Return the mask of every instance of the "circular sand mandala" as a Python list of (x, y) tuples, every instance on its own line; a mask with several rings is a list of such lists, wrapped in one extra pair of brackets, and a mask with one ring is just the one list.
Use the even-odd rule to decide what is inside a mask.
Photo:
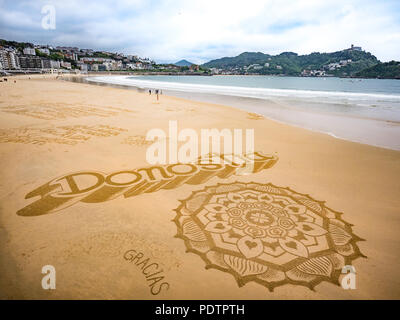
[(322, 281), (328, 281), (339, 285), (339, 277), (343, 266), (351, 264), (352, 260), (362, 256), (356, 242), (362, 240), (353, 234), (350, 224), (341, 219), (341, 214), (325, 206), (323, 202), (317, 201), (305, 194), (298, 193), (288, 188), (281, 188), (271, 184), (245, 183), (234, 183), (230, 184), (220, 184), (195, 192), (176, 209), (177, 215), (174, 220), (178, 228), (177, 236), (184, 240), (188, 250), (201, 256), (206, 263), (206, 268), (214, 268), (233, 274), (240, 286), (252, 280), (272, 290), (274, 287), (288, 283), (307, 286), (311, 289)]

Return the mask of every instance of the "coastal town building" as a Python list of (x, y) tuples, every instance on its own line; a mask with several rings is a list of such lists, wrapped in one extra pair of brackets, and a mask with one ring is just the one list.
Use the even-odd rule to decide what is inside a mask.
[(8, 59), (8, 52), (5, 50), (1, 50), (0, 53), (0, 61), (2, 69), (10, 69)]
[(49, 59), (42, 59), (41, 62), (42, 65), (42, 69), (49, 69), (51, 68), (51, 64)]
[(358, 46), (354, 46), (352, 43), (351, 46), (348, 50), (361, 51), (362, 51), (362, 47)]
[(65, 58), (76, 61), (78, 60), (78, 56), (77, 53), (73, 52), (66, 52), (64, 55)]
[(93, 55), (93, 50), (91, 49), (82, 49), (79, 51), (83, 54), (88, 55), (90, 55), (88, 56)]
[(23, 55), (19, 57), (19, 61), (21, 69), (41, 69), (42, 67), (42, 62), (40, 57), (31, 55)]
[(60, 51), (71, 52), (78, 52), (79, 50), (79, 48), (75, 47), (70, 47), (58, 46), (57, 45), (56, 50)]
[(10, 68), (13, 69), (19, 69), (20, 67), (19, 59), (17, 55), (13, 52), (9, 52), (8, 55)]
[(36, 55), (36, 52), (34, 48), (27, 47), (23, 49), (23, 54), (26, 55)]
[(50, 55), (50, 50), (47, 48), (38, 48), (37, 50), (42, 53), (48, 55)]
[[(122, 53), (113, 53), (105, 51), (95, 51), (92, 49), (80, 49), (77, 47), (71, 47), (61, 46), (53, 47), (46, 45), (23, 44), (23, 46), (16, 48), (10, 44), (0, 45), (0, 69), (15, 72), (54, 72), (57, 70), (64, 72), (70, 72), (72, 70), (84, 72), (95, 71), (111, 71), (134, 70), (153, 70), (155, 62), (148, 58), (141, 58), (136, 55), (125, 55)], [(199, 70), (199, 66), (194, 66), (186, 72), (195, 72)], [(171, 66), (166, 69), (180, 71), (180, 68), (176, 66)]]
[(61, 65), (60, 66), (60, 61), (54, 60), (50, 60), (50, 68), (55, 69), (60, 69)]
[(301, 76), (306, 77), (322, 77), (326, 76), (326, 72), (323, 70), (310, 70), (306, 69), (301, 72)]
[(98, 69), (99, 64), (89, 64), (88, 67), (88, 71), (99, 71), (99, 67)]
[(20, 69), (19, 59), (17, 55), (14, 50), (10, 49), (2, 49), (4, 50), (0, 50), (0, 62), (2, 66), (1, 68), (4, 69), (8, 70), (13, 69)]
[(69, 62), (63, 61), (62, 60), (60, 64), (62, 68), (71, 69), (71, 63)]
[(79, 65), (81, 71), (83, 72), (87, 72), (88, 70), (88, 65), (83, 63)]

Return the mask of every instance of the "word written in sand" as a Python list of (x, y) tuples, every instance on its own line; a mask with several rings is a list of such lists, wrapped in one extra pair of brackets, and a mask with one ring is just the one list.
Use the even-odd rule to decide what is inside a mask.
[(134, 250), (127, 250), (124, 255), (124, 259), (136, 265), (140, 269), (142, 273), (145, 277), (147, 282), (150, 289), (151, 294), (157, 295), (163, 290), (168, 290), (170, 286), (165, 280), (164, 270), (160, 266), (160, 264), (153, 261), (149, 258), (145, 256), (142, 252)]
[(214, 268), (232, 274), (240, 287), (251, 281), (263, 285), (272, 291), (275, 287), (286, 284), (302, 285), (312, 289), (323, 280), (339, 285), (339, 278), (343, 267), (362, 255), (356, 243), (360, 238), (353, 234), (350, 224), (341, 219), (342, 214), (326, 207), (322, 201), (318, 201), (305, 194), (298, 193), (288, 188), (278, 187), (272, 184), (246, 183), (237, 182), (229, 184), (219, 184), (195, 192), (176, 209), (177, 214), (174, 220), (178, 229), (177, 237), (183, 239), (188, 251), (198, 254), (206, 263), (206, 268)]
[(125, 129), (104, 125), (94, 125), (90, 126), (84, 125), (73, 125), (71, 126), (64, 126), (40, 128), (29, 127), (8, 129), (0, 129), (0, 143), (7, 143), (5, 142), (32, 144), (43, 145), (48, 143), (52, 143), (72, 145), (88, 140), (92, 137), (106, 137), (119, 135), (121, 132), (128, 131)]
[[(126, 198), (146, 193), (152, 193), (162, 189), (173, 189), (185, 184), (194, 185), (204, 183), (214, 177), (227, 178), (233, 175), (239, 175), (258, 172), (271, 167), (277, 162), (278, 158), (273, 155), (268, 156), (255, 152), (236, 160), (237, 156), (227, 155), (212, 155), (200, 158), (197, 162), (183, 164), (179, 163), (161, 166), (156, 166), (120, 171), (109, 174), (90, 171), (85, 171), (68, 174), (52, 180), (28, 193), (24, 199), (39, 197), (41, 198), (19, 210), (17, 214), (23, 216), (35, 216), (47, 214), (64, 209), (78, 202), (89, 203), (98, 203), (114, 199), (122, 195)], [(246, 162), (252, 162), (252, 171), (248, 173)]]
[(55, 103), (53, 104), (41, 104), (40, 106), (30, 105), (23, 105), (9, 106), (0, 108), (0, 111), (14, 114), (19, 115), (27, 116), (39, 119), (46, 120), (53, 120), (71, 118), (78, 118), (82, 117), (93, 116), (108, 117), (117, 115), (121, 112), (130, 112), (129, 110), (113, 108), (111, 107), (99, 107), (79, 106), (71, 105), (64, 103)]

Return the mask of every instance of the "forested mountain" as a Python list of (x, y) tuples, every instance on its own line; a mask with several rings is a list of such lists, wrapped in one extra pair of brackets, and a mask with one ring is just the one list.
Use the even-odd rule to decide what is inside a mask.
[(385, 79), (383, 78), (392, 79), (400, 79), (400, 62), (394, 61), (389, 61), (391, 62), (383, 63), (379, 63), (373, 67), (367, 68), (355, 74), (355, 76), (359, 77), (368, 78), (380, 78)]
[(297, 75), (320, 75), (351, 76), (362, 70), (373, 66), (379, 63), (378, 59), (370, 53), (355, 49), (347, 49), (345, 50), (329, 53), (322, 53), (316, 52), (305, 55), (299, 55), (293, 52), (286, 52), (276, 55), (271, 55), (258, 52), (245, 52), (235, 57), (226, 57), (219, 59), (209, 61), (202, 66), (224, 70), (239, 74), (268, 74)]
[(174, 64), (174, 65), (179, 66), (188, 66), (188, 67), (194, 64), (184, 59), (179, 61), (175, 63)]

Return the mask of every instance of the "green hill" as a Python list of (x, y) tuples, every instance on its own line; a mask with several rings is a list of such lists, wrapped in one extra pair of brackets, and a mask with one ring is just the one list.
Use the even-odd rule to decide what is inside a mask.
[(250, 64), (261, 63), (266, 62), (270, 55), (259, 52), (245, 52), (235, 57), (226, 57), (210, 61), (202, 65), (208, 68), (227, 68), (242, 67)]
[(175, 63), (173, 64), (177, 66), (182, 66), (180, 67), (185, 66), (189, 67), (194, 64), (186, 60), (181, 60)]
[(355, 76), (359, 77), (368, 78), (396, 79), (400, 79), (400, 62), (394, 61), (389, 61), (391, 62), (383, 63), (379, 63), (376, 65), (365, 69), (361, 71), (356, 73)]
[(32, 47), (35, 46), (31, 43), (25, 42), (7, 41), (9, 40), (0, 39), (0, 46), (6, 46), (6, 47), (10, 46), (20, 50), (21, 52), (24, 48), (28, 47)]
[[(202, 66), (209, 68), (215, 68), (230, 71), (234, 73), (284, 75), (300, 75), (303, 70), (309, 71), (314, 70), (324, 71), (327, 75), (344, 76), (352, 76), (363, 69), (371, 67), (379, 63), (379, 60), (369, 52), (358, 50), (348, 50), (350, 49), (329, 53), (322, 53), (316, 52), (306, 55), (299, 55), (293, 52), (286, 52), (276, 55), (271, 55), (258, 52), (245, 52), (235, 57), (225, 57), (220, 59), (212, 60)], [(341, 66), (334, 65), (341, 63)]]

